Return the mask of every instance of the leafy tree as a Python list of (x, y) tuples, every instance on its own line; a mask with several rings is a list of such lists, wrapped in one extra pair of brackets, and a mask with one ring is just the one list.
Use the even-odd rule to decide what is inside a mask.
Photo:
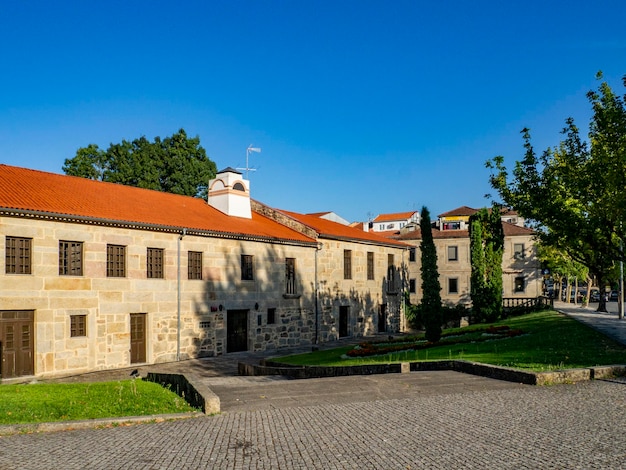
[(504, 241), (504, 236), (499, 207), (495, 206), (490, 211), (484, 208), (470, 217), (471, 284), (472, 312), (475, 321), (494, 322), (502, 316), (502, 260)]
[(184, 195), (206, 197), (208, 181), (216, 175), (216, 164), (206, 156), (205, 148), (201, 147), (199, 137), (189, 138), (184, 130), (180, 129), (177, 133), (162, 140), (156, 136), (153, 143), (143, 136), (132, 141), (123, 140), (121, 143), (111, 144), (105, 152), (93, 144), (78, 150), (74, 158), (65, 160), (63, 170), (65, 174)]
[(441, 290), (437, 265), (437, 255), (433, 237), (430, 216), (428, 209), (424, 206), (421, 211), (421, 217), (420, 226), (422, 239), (420, 244), (421, 256), (421, 266), (422, 288), (423, 294), (421, 306), (425, 330), (425, 336), (428, 341), (435, 342), (439, 341), (441, 336), (442, 314)]
[[(516, 163), (511, 182), (503, 158), (499, 156), (487, 162), (487, 166), (494, 171), (489, 180), (506, 204), (511, 206), (536, 227), (541, 243), (566, 252), (571, 259), (588, 267), (591, 275), (595, 277), (599, 286), (603, 286), (613, 267), (616, 260), (624, 260), (624, 254), (621, 244), (626, 228), (622, 223), (626, 216), (626, 121), (626, 111), (623, 98), (615, 95), (607, 83), (603, 81), (597, 91), (590, 91), (587, 95), (593, 109), (587, 141), (583, 140), (573, 118), (568, 118), (562, 133), (564, 138), (557, 147), (545, 150), (541, 157), (537, 157), (531, 143), (530, 130), (522, 130), (525, 150), (525, 157)], [(598, 311), (606, 311), (606, 305), (601, 295)]]

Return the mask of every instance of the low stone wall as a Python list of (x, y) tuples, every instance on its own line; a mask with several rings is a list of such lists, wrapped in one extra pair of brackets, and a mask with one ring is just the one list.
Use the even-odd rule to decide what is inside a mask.
[(183, 375), (181, 374), (169, 374), (148, 372), (146, 380), (157, 383), (167, 388), (169, 388), (187, 401), (192, 407), (199, 408), (206, 414), (215, 414), (220, 412), (220, 398), (214, 393), (197, 378), (192, 374)]
[(295, 366), (273, 361), (261, 361), (260, 365), (239, 363), (239, 375), (247, 376), (270, 375), (279, 375), (297, 379), (392, 373), (428, 371), (441, 370), (449, 370), (502, 380), (532, 385), (542, 385), (572, 383), (588, 380), (622, 376), (626, 376), (626, 365), (600, 366), (591, 368), (573, 369), (535, 373), (516, 369), (460, 360), (435, 361), (387, 364), (377, 364), (353, 366)]

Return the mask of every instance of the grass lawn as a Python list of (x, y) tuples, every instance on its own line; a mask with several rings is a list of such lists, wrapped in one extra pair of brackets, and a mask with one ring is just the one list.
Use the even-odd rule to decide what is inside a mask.
[[(354, 347), (347, 347), (279, 358), (275, 361), (297, 365), (360, 365), (374, 363), (389, 363), (456, 359), (510, 367), (538, 372), (542, 371), (616, 364), (626, 364), (626, 348), (618, 343), (573, 319), (554, 311), (542, 311), (501, 321), (493, 325), (505, 325), (513, 329), (522, 329), (523, 335), (509, 338), (496, 338), (485, 340), (484, 332), (474, 330), (483, 329), (488, 325), (477, 325), (443, 331), (463, 333), (456, 338), (442, 338), (442, 344), (418, 350), (408, 350), (380, 355), (356, 358), (347, 357), (346, 353)], [(422, 335), (409, 338), (408, 346), (424, 340)]]
[(113, 382), (58, 384), (21, 384), (0, 386), (0, 424), (18, 424), (90, 419), (187, 412), (196, 410), (190, 407), (186, 401), (174, 393), (153, 382), (133, 379)]

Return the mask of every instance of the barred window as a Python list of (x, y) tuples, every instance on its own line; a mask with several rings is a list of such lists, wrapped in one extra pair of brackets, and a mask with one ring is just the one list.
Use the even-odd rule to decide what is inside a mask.
[(352, 251), (350, 250), (344, 250), (344, 279), (352, 279)]
[(147, 248), (147, 278), (164, 278), (163, 262), (164, 258), (164, 250), (159, 248)]
[(367, 252), (367, 279), (369, 280), (373, 280), (375, 279), (374, 274), (374, 253), (372, 252)]
[(6, 238), (5, 253), (5, 270), (7, 274), (31, 274), (31, 258), (32, 254), (31, 251), (32, 239), (28, 238), (11, 237), (7, 236)]
[(126, 266), (125, 259), (126, 247), (119, 245), (107, 245), (107, 277), (126, 277)]
[(79, 276), (83, 276), (83, 242), (73, 241), (59, 241), (59, 275)]
[(188, 253), (188, 279), (193, 280), (202, 280), (202, 252), (190, 251)]
[(87, 336), (86, 331), (86, 315), (70, 315), (70, 337), (82, 337)]
[(254, 280), (254, 276), (253, 255), (241, 255), (241, 280)]
[(296, 294), (297, 289), (296, 288), (296, 270), (295, 265), (296, 261), (295, 258), (286, 258), (285, 268), (286, 270), (286, 294)]

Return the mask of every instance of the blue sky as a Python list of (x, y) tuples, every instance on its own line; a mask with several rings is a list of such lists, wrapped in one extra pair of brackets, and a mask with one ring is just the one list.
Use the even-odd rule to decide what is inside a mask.
[(558, 144), (565, 119), (571, 115), (586, 130), (591, 112), (585, 93), (597, 87), (595, 73), (601, 69), (614, 90), (623, 95), (621, 79), (626, 73), (626, 1), (512, 1), (326, 0), (206, 1), (52, 1), (3, 0), (0, 4), (0, 163), (60, 173), (65, 159), (74, 157), (77, 149), (93, 143), (105, 148), (124, 139), (164, 137), (184, 128), (190, 136), (197, 136), (218, 168), (245, 166), (246, 149), (251, 143), (263, 152), (250, 155), (252, 197), (272, 206), (298, 212), (333, 211), (352, 222), (385, 213), (418, 210), (425, 204), (433, 215), (464, 205), (479, 207), (490, 204), (483, 196), (491, 192), (484, 161), (501, 154), (509, 165), (523, 156), (520, 129), (530, 127), (537, 150)]

